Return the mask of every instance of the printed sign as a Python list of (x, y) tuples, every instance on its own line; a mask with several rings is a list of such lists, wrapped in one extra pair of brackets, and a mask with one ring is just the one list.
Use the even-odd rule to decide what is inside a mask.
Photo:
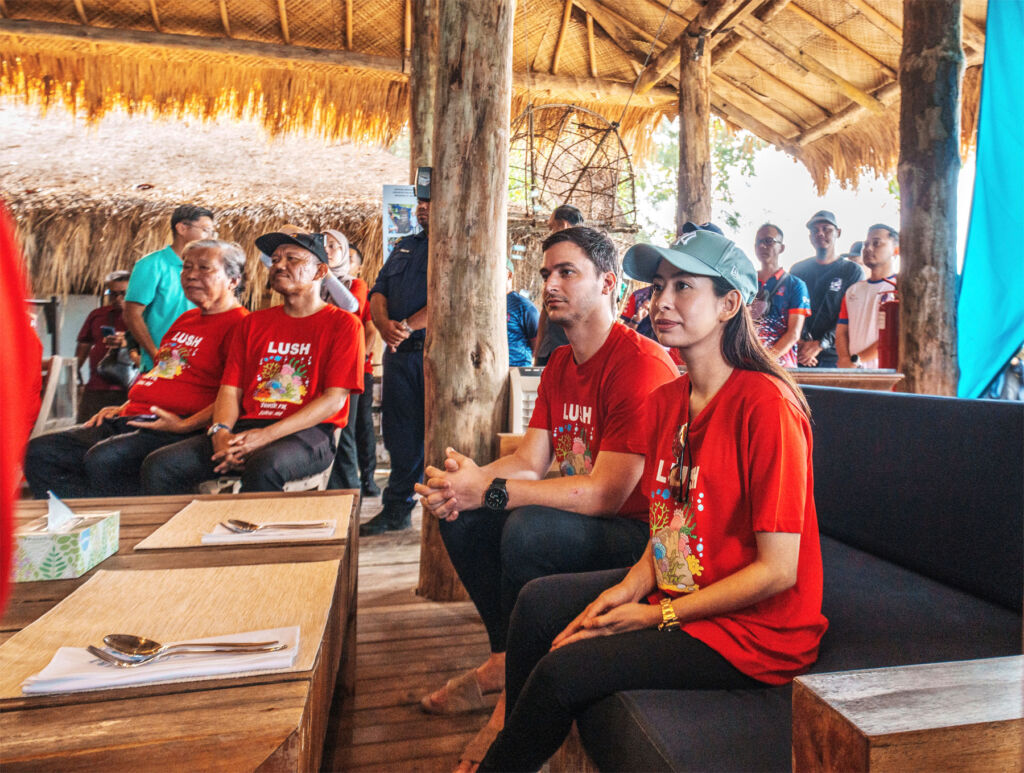
[(398, 241), (405, 236), (417, 233), (421, 230), (416, 220), (415, 213), (417, 202), (414, 185), (383, 185), (383, 209), (382, 213), (383, 221), (382, 233), (383, 237), (383, 258), (385, 262)]

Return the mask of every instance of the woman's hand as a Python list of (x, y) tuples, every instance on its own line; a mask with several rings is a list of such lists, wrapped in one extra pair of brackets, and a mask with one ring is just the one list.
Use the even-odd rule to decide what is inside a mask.
[(117, 417), (124, 406), (106, 406), (102, 408), (88, 420), (84, 424), (85, 427), (92, 427), (99, 426), (105, 420)]
[(152, 421), (127, 421), (128, 426), (180, 434), (184, 434), (193, 431), (194, 427), (185, 420), (173, 413), (155, 406), (150, 406), (150, 412), (158, 417)]
[[(602, 635), (600, 630), (604, 624), (595, 622), (601, 620), (610, 620), (619, 618), (608, 618), (609, 614), (620, 608), (642, 606), (635, 603), (635, 597), (632, 588), (621, 582), (604, 591), (589, 605), (553, 640), (551, 649), (555, 649), (573, 641), (598, 635)], [(635, 626), (624, 630), (632, 630), (637, 627), (648, 627), (646, 626)], [(603, 633), (619, 632), (610, 630)], [(657, 618), (660, 622), (660, 611)]]

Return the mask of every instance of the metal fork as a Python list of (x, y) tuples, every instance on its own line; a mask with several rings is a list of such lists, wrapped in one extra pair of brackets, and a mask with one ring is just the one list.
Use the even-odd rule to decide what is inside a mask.
[(133, 656), (128, 660), (91, 645), (86, 648), (89, 653), (107, 663), (122, 668), (134, 668), (161, 660), (167, 657), (186, 654), (207, 654), (211, 653), (238, 654), (260, 653), (278, 651), (286, 648), (286, 644), (276, 642), (272, 645), (248, 648), (231, 648), (183, 649), (162, 652), (140, 658)]

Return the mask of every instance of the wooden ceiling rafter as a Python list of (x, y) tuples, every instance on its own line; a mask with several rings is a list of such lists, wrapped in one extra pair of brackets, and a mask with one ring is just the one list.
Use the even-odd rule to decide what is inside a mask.
[(805, 103), (811, 106), (813, 110), (821, 114), (819, 120), (823, 120), (831, 116), (832, 113), (827, 108), (797, 89), (789, 83), (779, 78), (769, 71), (741, 54), (735, 54), (739, 61), (755, 69), (759, 75), (767, 80), (777, 87), (796, 97)]
[(729, 90), (742, 93), (749, 98), (753, 99), (774, 117), (784, 122), (791, 128), (791, 133), (796, 137), (803, 131), (809, 128), (809, 124), (805, 123), (801, 124), (784, 115), (766, 103), (762, 96), (745, 84), (741, 84), (729, 75), (722, 73), (711, 73), (711, 80), (717, 87), (712, 91), (729, 101), (735, 106), (735, 100), (729, 100)]
[(564, 3), (561, 23), (552, 56), (550, 71), (551, 75), (557, 75), (557, 72), (573, 6), (573, 0), (565, 0)]
[(354, 0), (345, 0), (345, 42), (347, 50), (351, 51), (353, 47), (353, 7)]
[[(735, 30), (731, 30), (726, 35), (714, 38), (712, 65), (713, 70), (725, 63), (748, 39), (745, 34), (741, 34)], [(769, 23), (783, 10), (787, 7), (791, 0), (770, 0), (754, 12), (753, 16), (765, 24)]]
[(780, 148), (786, 150), (792, 148), (792, 142), (786, 137), (734, 105), (717, 93), (712, 93), (710, 101), (711, 111), (719, 117), (768, 141)]
[(754, 17), (744, 21), (741, 26), (751, 37), (780, 54), (800, 70), (813, 73), (831, 83), (846, 97), (878, 114), (884, 112), (885, 107), (875, 98), (790, 42), (775, 30)]
[(410, 61), (411, 55), (413, 36), (413, 24), (411, 0), (404, 0), (403, 35), (402, 46), (403, 54), (403, 58), (406, 62)]
[(590, 77), (598, 78), (598, 70), (594, 44), (594, 23), (593, 16), (589, 13), (585, 14), (587, 38), (587, 42)]
[(219, 8), (222, 27), (225, 34), (228, 38), (232, 37), (230, 24), (230, 20), (226, 3), (226, 0), (219, 0)]
[(0, 0), (0, 16), (7, 18), (8, 12), (6, 4), (6, 0)]
[(80, 20), (83, 25), (88, 25), (89, 23), (83, 3), (83, 0), (74, 0), (74, 6), (77, 14)]
[(865, 0), (844, 0), (851, 6), (858, 11), (864, 16), (875, 26), (890, 37), (894, 41), (902, 45), (902, 29)]
[(150, 11), (154, 27), (157, 32), (163, 32), (156, 0), (149, 0)]
[(278, 12), (281, 32), (284, 42), (289, 45), (291, 44), (286, 5), (286, 0), (277, 0)]
[(786, 7), (786, 11), (797, 16), (831, 39), (850, 51), (857, 54), (883, 72), (890, 78), (895, 79), (896, 71), (878, 59), (872, 54), (812, 14), (808, 12), (795, 3), (790, 2)]

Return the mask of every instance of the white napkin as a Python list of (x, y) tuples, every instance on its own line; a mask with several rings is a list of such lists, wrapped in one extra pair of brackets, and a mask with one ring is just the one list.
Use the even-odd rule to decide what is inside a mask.
[(113, 688), (207, 676), (244, 674), (251, 672), (287, 668), (293, 665), (298, 652), (300, 630), (298, 626), (280, 628), (209, 637), (205, 639), (189, 639), (198, 642), (216, 642), (279, 641), (287, 645), (284, 649), (272, 652), (244, 654), (217, 653), (174, 656), (134, 668), (122, 668), (100, 661), (83, 648), (62, 646), (43, 670), (27, 679), (22, 685), (23, 694), (72, 692)]
[[(235, 533), (218, 523), (210, 533), (204, 533), (201, 537), (201, 544), (207, 545), (228, 544), (240, 544), (256, 542), (268, 542), (320, 540), (328, 539), (334, 536), (337, 521), (327, 521), (328, 526), (320, 528), (290, 529), (264, 529), (247, 533)], [(323, 521), (298, 521), (294, 523), (319, 523)]]

